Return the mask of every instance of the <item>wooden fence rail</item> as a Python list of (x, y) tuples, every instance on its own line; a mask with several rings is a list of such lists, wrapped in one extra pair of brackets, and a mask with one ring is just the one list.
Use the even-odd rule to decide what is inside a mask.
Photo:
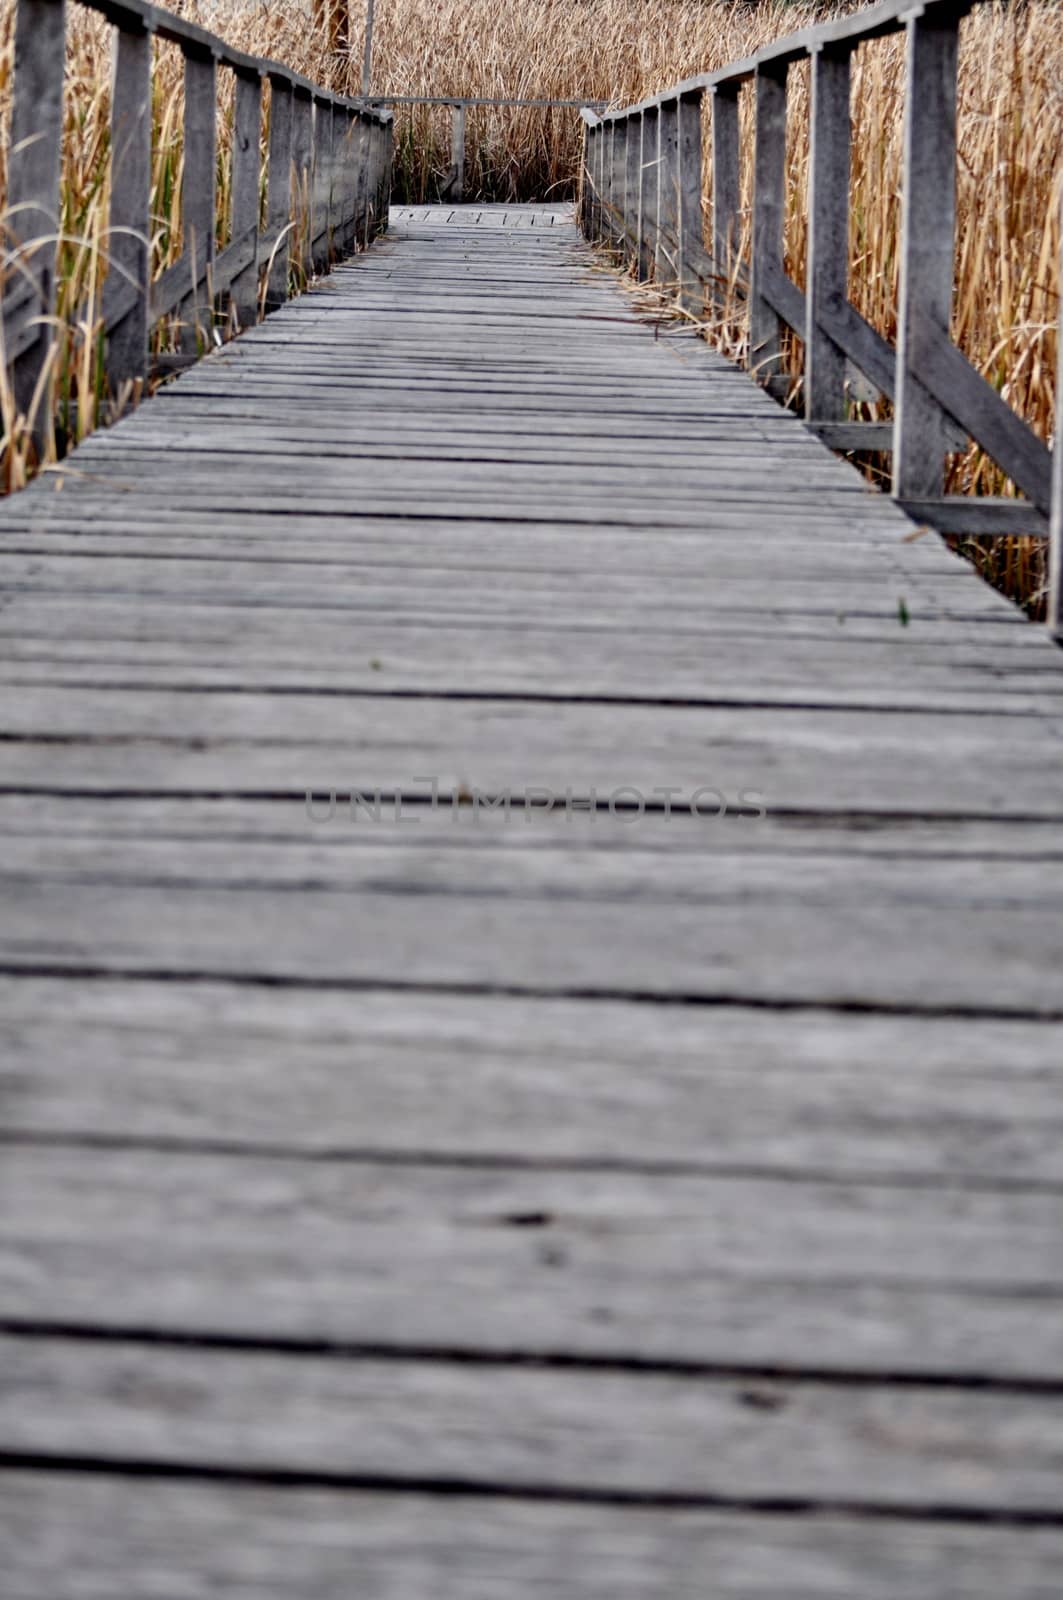
[[(808, 425), (835, 449), (893, 451), (892, 494), (910, 515), (947, 533), (992, 536), (1051, 533), (1049, 626), (1063, 636), (1063, 404), (1057, 404), (1056, 459), (1046, 446), (964, 357), (950, 337), (954, 261), (958, 25), (977, 0), (888, 0), (870, 9), (794, 33), (740, 62), (682, 82), (636, 105), (602, 114), (584, 107), (584, 156), (580, 222), (586, 236), (623, 252), (640, 276), (671, 286), (692, 313), (737, 288), (749, 306), (749, 369), (773, 390), (782, 386), (782, 330), (789, 326), (804, 343), (804, 410)], [(907, 36), (900, 293), (896, 350), (862, 318), (848, 298), (851, 55), (864, 42), (903, 30)], [(792, 64), (810, 59), (807, 289), (802, 291), (783, 269), (788, 72)], [(1024, 499), (944, 495), (945, 453), (963, 448), (973, 438), (1016, 485)], [(751, 257), (738, 260), (740, 143), (739, 96), (746, 85), (754, 95)], [(847, 420), (847, 371), (853, 367), (894, 405), (892, 424)], [(712, 215), (708, 250), (701, 207), (703, 164), (702, 110), (706, 95), (711, 109)]]
[[(180, 317), (182, 355), (157, 361), (157, 367), (187, 364), (210, 347), (215, 312), (231, 307), (242, 325), (287, 298), (290, 254), (307, 274), (368, 243), (387, 223), (392, 155), (392, 114), (327, 92), (279, 63), (241, 53), (201, 27), (140, 0), (77, 0), (114, 24), (108, 267), (101, 307), (108, 383), (114, 393), (124, 381), (149, 375), (151, 330), (163, 317)], [(14, 85), (5, 225), (3, 330), (16, 407), (27, 416), (54, 359), (65, 51), (66, 0), (17, 0)], [(182, 256), (150, 281), (152, 37), (178, 44), (184, 63), (184, 165), (181, 201)], [(235, 75), (229, 241), (220, 251), (215, 247), (218, 70)], [(265, 218), (260, 217), (261, 148), (264, 82), (271, 86)]]

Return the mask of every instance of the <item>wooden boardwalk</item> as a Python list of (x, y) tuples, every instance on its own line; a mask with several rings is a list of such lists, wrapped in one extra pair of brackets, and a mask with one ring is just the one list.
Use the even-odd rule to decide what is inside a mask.
[(388, 239), (184, 377), (0, 511), (0, 862), (0, 1527), (2, 1600), (376, 1600), (947, 1600), (1058, 1597), (1063, 1550), (1063, 659), (1005, 603), (703, 344), (639, 318), (558, 210), (398, 210)]

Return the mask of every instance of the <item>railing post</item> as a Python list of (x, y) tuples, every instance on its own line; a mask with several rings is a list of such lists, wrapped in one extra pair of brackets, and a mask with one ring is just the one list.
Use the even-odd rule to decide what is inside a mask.
[(311, 92), (295, 84), (293, 98), (292, 143), (291, 154), (292, 176), (291, 216), (294, 224), (291, 238), (293, 255), (297, 269), (309, 277), (311, 270), (313, 214), (312, 190), (313, 128), (313, 102)]
[(704, 252), (702, 209), (702, 114), (703, 91), (682, 95), (678, 103), (678, 206), (677, 210), (678, 240), (677, 258), (680, 305), (697, 316), (702, 310), (701, 268)]
[(657, 235), (659, 167), (658, 132), (659, 111), (657, 107), (647, 107), (642, 114), (640, 201), (640, 246), (639, 279), (644, 282), (652, 276), (657, 255)]
[(615, 184), (614, 161), (616, 134), (616, 122), (612, 118), (606, 123), (603, 153), (603, 243), (611, 248), (615, 235)]
[(460, 204), (464, 198), (465, 177), (466, 111), (464, 104), (457, 104), (452, 107), (451, 138), (451, 159), (452, 179), (449, 190), (449, 199)]
[(848, 293), (848, 238), (851, 130), (850, 117), (850, 52), (846, 46), (838, 50), (820, 48), (812, 55), (808, 216), (809, 225), (805, 344), (805, 416), (811, 420), (841, 420), (845, 414), (845, 357), (820, 326), (821, 309), (842, 304)]
[(900, 290), (899, 294), (892, 494), (903, 499), (940, 499), (944, 489), (944, 458), (950, 441), (947, 414), (914, 377), (917, 347), (926, 337), (949, 336), (952, 302), (956, 200), (956, 118), (958, 38), (958, 18), (931, 12), (914, 16), (908, 23)]
[(341, 214), (340, 249), (343, 256), (349, 256), (357, 247), (358, 188), (357, 176), (358, 138), (358, 123), (357, 114), (348, 104), (342, 107), (342, 134), (338, 150), (338, 163), (340, 178)]
[[(7, 206), (7, 223), (14, 243), (21, 243), (26, 251), (20, 262), (20, 273), (11, 279), (11, 289), (31, 279), (35, 292), (37, 314), (47, 319), (55, 315), (57, 235), (60, 221), (60, 162), (65, 54), (65, 0), (19, 0), (16, 20), (14, 94), (10, 131)], [(43, 321), (32, 345), (13, 362), (13, 390), (16, 409), (29, 419), (39, 448), (50, 428), (46, 395), (41, 395), (31, 419), (38, 384), (53, 363), (56, 344), (54, 327)]]
[[(1057, 322), (1057, 373), (1054, 446), (1052, 464), (1052, 493), (1048, 558), (1047, 624), (1053, 635), (1063, 642), (1063, 314)], [(1063, 306), (1063, 251), (1061, 251), (1059, 278), (1061, 297), (1059, 305)], [(1061, 239), (1063, 239), (1063, 202), (1061, 202)]]
[(754, 179), (749, 308), (749, 367), (765, 385), (782, 370), (782, 321), (761, 289), (766, 278), (782, 273), (785, 179), (787, 68), (770, 63), (758, 67), (755, 76), (756, 115), (754, 161)]
[(393, 182), (394, 148), (394, 115), (389, 113), (381, 128), (382, 165), (380, 227), (381, 234), (389, 229)]
[(604, 240), (607, 223), (607, 204), (605, 190), (606, 153), (609, 125), (603, 120), (598, 129), (595, 147), (595, 190), (596, 196), (595, 219), (595, 242), (600, 243)]
[[(293, 91), (290, 79), (277, 73), (270, 73), (271, 97), (267, 181), (267, 226), (271, 236), (288, 227), (292, 214), (292, 175)], [(267, 311), (275, 309), (286, 301), (288, 285), (288, 258), (291, 245), (290, 233), (271, 242), (272, 264), (269, 271), (265, 302)]]
[(107, 339), (106, 372), (112, 396), (123, 382), (147, 379), (149, 365), (150, 225), (151, 109), (152, 39), (146, 28), (131, 21), (115, 31), (111, 120), (111, 185), (108, 245), (109, 266), (102, 299), (103, 318), (108, 322), (117, 303), (135, 289), (136, 299), (111, 329)]
[(183, 352), (197, 354), (203, 337), (200, 321), (201, 305), (206, 313), (206, 336), (203, 342), (209, 345), (213, 310), (209, 288), (214, 257), (217, 137), (216, 133), (216, 62), (213, 53), (189, 50), (186, 45), (184, 60), (184, 155), (181, 210), (184, 252), (190, 268), (191, 290), (179, 311), (183, 325), (180, 341)]
[(624, 161), (624, 233), (623, 246), (626, 258), (631, 263), (638, 263), (638, 246), (639, 205), (641, 178), (640, 172), (641, 150), (641, 116), (628, 115), (625, 122)]
[(379, 231), (379, 220), (382, 156), (380, 128), (375, 119), (371, 117), (368, 130), (367, 178), (369, 191), (369, 219), (367, 245), (375, 238)]
[(677, 255), (678, 233), (678, 101), (668, 100), (660, 104), (657, 121), (657, 206), (655, 252), (655, 276), (659, 283), (676, 284), (680, 276)]
[(590, 217), (592, 201), (592, 193), (590, 164), (592, 155), (594, 132), (591, 124), (584, 117), (582, 121), (582, 162), (580, 188), (580, 227), (585, 239), (590, 236)]
[[(740, 150), (738, 85), (723, 84), (714, 87), (712, 106), (712, 144), (713, 182), (712, 253), (715, 270), (731, 280), (734, 273), (740, 242)], [(725, 299), (725, 290), (721, 288), (720, 299)]]
[(311, 192), (311, 258), (315, 273), (327, 272), (332, 259), (332, 190), (334, 170), (333, 131), (333, 104), (331, 96), (315, 95), (313, 105), (314, 140)]
[(359, 111), (357, 118), (358, 123), (355, 139), (355, 154), (357, 185), (356, 208), (356, 227), (358, 248), (368, 249), (371, 238), (371, 214), (369, 181), (371, 148), (371, 121), (368, 113)]
[(232, 203), (231, 236), (234, 244), (247, 237), (251, 237), (252, 251), (250, 263), (235, 278), (231, 287), (231, 302), (239, 326), (245, 327), (253, 323), (257, 316), (260, 149), (262, 87), (258, 72), (236, 74), (234, 128), (232, 162)]

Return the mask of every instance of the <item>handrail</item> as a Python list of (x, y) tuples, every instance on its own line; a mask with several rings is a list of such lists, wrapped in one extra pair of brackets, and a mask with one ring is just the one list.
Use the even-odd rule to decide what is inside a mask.
[[(795, 32), (719, 70), (687, 79), (635, 104), (605, 113), (585, 106), (580, 222), (586, 235), (633, 261), (638, 277), (674, 286), (681, 305), (695, 316), (737, 284), (749, 305), (748, 366), (767, 387), (782, 386), (782, 330), (791, 327), (804, 342), (804, 417), (814, 432), (837, 449), (893, 451), (892, 495), (911, 516), (946, 533), (998, 537), (1016, 534), (1050, 535), (1048, 626), (1063, 639), (1063, 340), (1062, 335), (1054, 454), (967, 360), (951, 339), (956, 183), (956, 95), (959, 23), (979, 0), (884, 0), (876, 6)], [(907, 39), (899, 336), (896, 349), (860, 316), (848, 295), (851, 55), (864, 42), (902, 31)], [(805, 59), (812, 61), (809, 143), (807, 292), (786, 275), (783, 262), (788, 68)], [(1024, 500), (944, 495), (944, 457), (972, 437), (1024, 494)], [(739, 259), (740, 90), (748, 83), (754, 96), (752, 240), (749, 261)], [(853, 366), (895, 405), (892, 424), (847, 421), (845, 377)], [(705, 248), (702, 207), (702, 104), (711, 97), (713, 192), (710, 246)]]
[[(102, 313), (106, 376), (113, 393), (148, 378), (150, 330), (165, 316), (177, 315), (183, 324), (181, 357), (164, 359), (161, 366), (187, 365), (208, 347), (215, 309), (225, 299), (240, 323), (255, 320), (259, 303), (271, 310), (288, 296), (288, 236), (298, 263), (308, 274), (369, 243), (387, 224), (393, 147), (392, 114), (324, 89), (279, 62), (241, 52), (193, 22), (141, 0), (73, 0), (105, 17), (114, 27), (114, 83), (111, 113), (111, 197)], [(31, 416), (56, 349), (56, 283), (67, 0), (17, 0), (14, 85), (9, 162), (7, 231), (11, 241), (1, 314), (16, 407)], [(184, 173), (181, 200), (183, 255), (152, 284), (150, 278), (151, 38), (177, 43), (184, 58)], [(215, 247), (217, 68), (235, 74), (231, 240), (219, 253)], [(263, 82), (271, 89), (266, 226), (259, 226)]]

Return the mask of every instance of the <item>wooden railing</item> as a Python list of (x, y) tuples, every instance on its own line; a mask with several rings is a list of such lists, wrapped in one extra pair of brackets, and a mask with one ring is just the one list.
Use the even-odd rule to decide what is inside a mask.
[[(888, 0), (870, 9), (797, 32), (720, 71), (694, 77), (636, 105), (600, 115), (584, 108), (584, 163), (580, 220), (587, 237), (613, 246), (633, 262), (639, 277), (669, 284), (694, 315), (725, 287), (744, 296), (748, 317), (748, 365), (759, 380), (776, 389), (783, 385), (783, 328), (791, 328), (804, 343), (803, 399), (807, 425), (835, 449), (892, 451), (892, 494), (912, 517), (948, 533), (991, 537), (1051, 533), (1049, 621), (1063, 635), (1063, 403), (1058, 402), (1055, 456), (967, 360), (950, 338), (956, 210), (956, 114), (959, 23), (977, 0)], [(862, 43), (902, 30), (907, 34), (900, 285), (896, 349), (859, 314), (848, 298), (851, 56)], [(783, 269), (788, 68), (810, 59), (807, 289), (803, 292)], [(946, 453), (964, 447), (971, 437), (1014, 484), (1024, 498), (944, 495)], [(750, 259), (738, 261), (741, 149), (739, 94), (749, 84), (755, 100)], [(851, 362), (893, 406), (892, 423), (847, 420), (846, 371)], [(711, 103), (712, 215), (707, 248), (702, 210), (702, 110), (706, 95)]]
[[(106, 375), (111, 390), (150, 373), (150, 332), (163, 317), (179, 318), (181, 355), (159, 360), (160, 367), (186, 364), (211, 347), (215, 312), (227, 304), (243, 326), (288, 297), (290, 249), (307, 275), (367, 244), (387, 223), (392, 153), (391, 114), (331, 94), (278, 63), (244, 54), (195, 24), (139, 0), (77, 0), (113, 23), (114, 34), (108, 270), (101, 303)], [(17, 0), (14, 91), (9, 148), (3, 315), (4, 344), (16, 406), (27, 414), (54, 353), (66, 11), (66, 0)], [(184, 112), (181, 212), (183, 254), (152, 282), (151, 271), (152, 36), (175, 43), (183, 54)], [(229, 244), (215, 250), (218, 68), (235, 74)], [(265, 219), (260, 215), (263, 85), (268, 80), (270, 97)]]

